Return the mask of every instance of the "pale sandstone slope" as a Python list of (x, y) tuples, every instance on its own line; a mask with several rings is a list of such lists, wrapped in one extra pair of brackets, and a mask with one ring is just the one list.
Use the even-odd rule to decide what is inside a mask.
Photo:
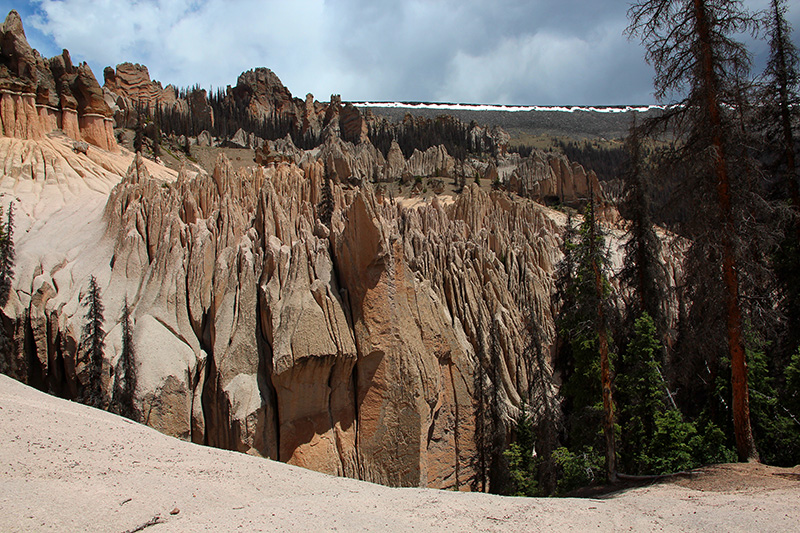
[(369, 483), (324, 475), (267, 460), (179, 441), (114, 415), (40, 393), (0, 374), (0, 529), (7, 531), (129, 531), (158, 519), (147, 531), (335, 531), (672, 531), (781, 532), (794, 530), (800, 511), (799, 482), (773, 476), (768, 488), (744, 486), (721, 492), (705, 483), (702, 491), (670, 484), (634, 489), (603, 499), (529, 499), (417, 489), (393, 489)]
[[(133, 155), (125, 151), (109, 152), (92, 146), (83, 154), (72, 151), (72, 140), (57, 132), (36, 141), (0, 137), (0, 201), (5, 213), (12, 203), (14, 207), (16, 257), (14, 287), (4, 312), (14, 322), (20, 345), (25, 337), (24, 325), (28, 316), (33, 326), (33, 343), (43, 377), (48, 374), (57, 357), (55, 345), (62, 343), (74, 346), (79, 336), (80, 324), (70, 319), (84, 315), (78, 304), (88, 276), (95, 275), (103, 286), (108, 282), (114, 241), (106, 236), (107, 228), (103, 215), (109, 192), (119, 181), (133, 159)], [(175, 173), (148, 161), (154, 173), (162, 180), (175, 180)], [(120, 304), (112, 298), (105, 305), (114, 316), (119, 313)], [(53, 390), (59, 393), (68, 394), (77, 390), (74, 383), (64, 382), (68, 390)], [(27, 366), (19, 358), (25, 355), (19, 350), (15, 355), (17, 365)], [(13, 360), (4, 362), (12, 369), (15, 364)]]

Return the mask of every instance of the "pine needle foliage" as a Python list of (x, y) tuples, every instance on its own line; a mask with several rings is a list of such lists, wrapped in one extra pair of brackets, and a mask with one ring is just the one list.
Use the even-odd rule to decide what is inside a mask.
[(100, 294), (100, 290), (95, 277), (90, 276), (88, 290), (83, 300), (82, 304), (87, 310), (80, 343), (82, 349), (87, 357), (87, 379), (81, 397), (82, 403), (100, 408), (106, 408), (107, 404), (102, 387), (102, 373), (105, 343), (104, 320), (103, 314), (104, 310)]

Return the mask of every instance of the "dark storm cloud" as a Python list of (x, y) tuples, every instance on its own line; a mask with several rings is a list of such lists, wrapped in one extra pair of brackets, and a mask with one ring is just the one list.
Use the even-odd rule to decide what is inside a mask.
[[(627, 23), (625, 3), (610, 1), (584, 1), (494, 2), (489, 4), (481, 1), (395, 2), (349, 0), (335, 4), (353, 25), (336, 46), (338, 60), (367, 85), (353, 98), (367, 98), (539, 104), (577, 103), (622, 103), (630, 97), (645, 98), (650, 76), (636, 44), (628, 42), (621, 32)], [(606, 78), (606, 71), (616, 74), (613, 82)], [(619, 83), (621, 71), (625, 82)]]
[[(625, 38), (627, 2), (616, 0), (531, 0), (527, 1), (427, 0), (398, 1), (372, 0), (140, 0), (136, 3), (113, 0), (34, 0), (23, 6), (30, 16), (23, 22), (36, 31), (36, 41), (50, 53), (63, 47), (70, 49), (75, 59), (86, 60), (100, 76), (103, 68), (126, 60), (146, 64), (154, 78), (181, 86), (199, 83), (205, 87), (235, 84), (239, 72), (262, 65), (273, 69), (296, 96), (312, 91), (320, 100), (338, 92), (346, 100), (402, 100), (521, 104), (619, 104), (652, 102), (652, 70), (644, 61), (640, 45)], [(792, 6), (790, 14), (794, 28), (800, 27), (800, 9)], [(748, 0), (748, 5), (758, 8), (767, 6), (768, 0)], [(753, 47), (757, 59), (763, 63), (764, 44)]]

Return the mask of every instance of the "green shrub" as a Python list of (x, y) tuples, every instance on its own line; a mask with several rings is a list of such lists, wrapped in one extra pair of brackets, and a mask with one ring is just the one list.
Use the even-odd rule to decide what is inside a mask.
[(604, 458), (591, 447), (582, 448), (578, 453), (574, 453), (564, 447), (559, 447), (552, 454), (559, 471), (556, 494), (561, 495), (581, 487), (589, 486), (599, 479), (604, 479)]
[(533, 454), (534, 450), (534, 441), (532, 421), (527, 413), (526, 407), (523, 403), (522, 410), (517, 422), (515, 439), (503, 453), (508, 462), (508, 466), (510, 486), (508, 494), (515, 496), (525, 496), (530, 497), (539, 495), (535, 473), (536, 462)]

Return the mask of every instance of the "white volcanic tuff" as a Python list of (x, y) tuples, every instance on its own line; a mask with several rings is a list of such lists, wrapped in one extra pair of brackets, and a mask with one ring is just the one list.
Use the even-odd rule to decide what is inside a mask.
[[(212, 176), (169, 175), (167, 180), (153, 178), (144, 159), (137, 158), (109, 197), (105, 211), (108, 236), (102, 256), (93, 251), (94, 242), (80, 241), (74, 256), (87, 259), (79, 278), (70, 284), (23, 276), (16, 285), (18, 295), (39, 291), (29, 315), (38, 357), (51, 364), (43, 369), (42, 386), (74, 396), (82, 367), (75, 349), (84, 311), (77, 302), (90, 272), (97, 273), (106, 307), (108, 366), (115, 365), (120, 350), (118, 316), (125, 296), (133, 308), (134, 338), (140, 379), (137, 394), (147, 423), (165, 432), (212, 445), (264, 455), (325, 471), (393, 484), (464, 488), (476, 483), (475, 379), (497, 386), (502, 423), (511, 424), (536, 369), (525, 357), (524, 318), (531, 308), (547, 332), (551, 330), (548, 281), (557, 248), (545, 210), (531, 202), (471, 188), (453, 204), (407, 209), (373, 194), (370, 185), (353, 189), (334, 184), (335, 209), (330, 230), (315, 220), (324, 164), (306, 153), (301, 168), (285, 163), (235, 174), (223, 157)], [(23, 345), (18, 347), (15, 372), (25, 377)], [(60, 181), (82, 187), (93, 180), (71, 175)], [(67, 151), (62, 155), (72, 169), (83, 156)], [(24, 179), (5, 178), (11, 188), (25, 186)], [(101, 235), (99, 192), (94, 221)], [(28, 254), (30, 242), (20, 239), (20, 254)], [(48, 307), (48, 302), (69, 301), (71, 307)], [(18, 326), (25, 328), (25, 313), (18, 312)], [(53, 220), (69, 210), (63, 208), (50, 215)], [(37, 238), (57, 240), (51, 231)], [(100, 161), (111, 169), (115, 158)], [(78, 272), (69, 261), (65, 271)], [(9, 175), (21, 174), (12, 164)]]
[[(104, 152), (91, 147), (86, 154), (76, 154), (71, 150), (72, 141), (61, 135), (53, 135), (39, 141), (0, 138), (0, 159), (2, 166), (0, 193), (4, 210), (13, 202), (15, 211), (16, 266), (13, 291), (4, 313), (21, 327), (27, 313), (37, 325), (34, 336), (39, 369), (32, 369), (31, 380), (40, 384), (65, 370), (61, 368), (54, 369), (60, 353), (73, 369), (53, 388), (74, 395), (78, 386), (75, 381), (76, 349), (85, 310), (79, 304), (90, 275), (95, 275), (103, 288), (109, 285), (111, 276), (109, 265), (113, 254), (113, 240), (105, 237), (106, 227), (102, 217), (108, 194), (130, 163), (131, 154)], [(104, 295), (107, 316), (118, 316), (125, 291), (113, 291)], [(21, 372), (27, 372), (24, 349), (20, 341), (14, 357)], [(120, 332), (111, 332), (108, 354), (113, 361), (119, 344), (112, 341)], [(151, 164), (157, 174), (169, 178), (171, 171)], [(23, 328), (17, 331), (19, 340), (25, 336)], [(132, 295), (136, 294), (135, 286), (129, 290)], [(83, 368), (78, 363), (77, 374)]]

